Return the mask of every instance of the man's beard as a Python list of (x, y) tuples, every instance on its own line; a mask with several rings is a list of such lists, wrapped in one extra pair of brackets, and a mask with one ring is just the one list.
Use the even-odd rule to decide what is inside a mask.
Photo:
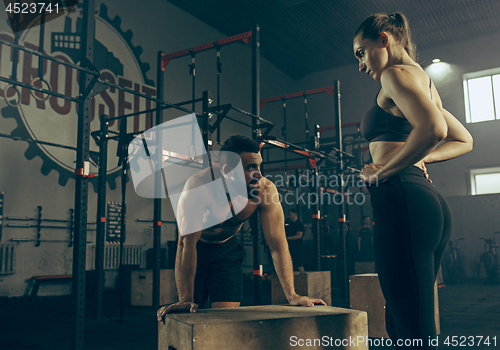
[(260, 189), (261, 188), (255, 188), (249, 187), (247, 184), (247, 191), (248, 199), (254, 198), (258, 197)]

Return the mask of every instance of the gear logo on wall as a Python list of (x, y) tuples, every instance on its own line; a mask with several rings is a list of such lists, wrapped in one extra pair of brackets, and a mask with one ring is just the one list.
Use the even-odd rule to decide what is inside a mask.
[[(153, 80), (147, 79), (150, 64), (141, 62), (142, 47), (132, 45), (133, 33), (129, 30), (125, 32), (121, 29), (121, 19), (116, 15), (112, 20), (108, 15), (108, 9), (103, 3), (95, 13), (94, 65), (101, 73), (101, 79), (152, 96), (157, 95)], [(56, 143), (68, 146), (76, 147), (76, 137), (78, 116), (76, 103), (51, 96), (46, 101), (42, 93), (19, 88), (21, 102), (18, 107), (6, 107), (1, 110), (2, 117), (15, 119), (18, 126), (11, 132), (11, 136)], [(79, 64), (81, 36), (80, 35), (82, 24), (82, 6), (79, 5), (64, 16), (45, 24), (45, 53), (64, 61)], [(113, 88), (109, 88), (92, 98), (92, 114), (91, 131), (99, 130), (99, 115), (104, 114), (113, 117), (152, 108), (152, 102)], [(34, 143), (30, 143), (24, 155), (29, 160), (39, 156), (43, 161), (40, 173), (47, 175), (54, 170), (59, 173), (58, 185), (65, 186), (70, 178), (74, 178), (75, 160), (75, 151)], [(49, 84), (52, 91), (75, 97), (79, 92), (77, 71), (54, 62), (44, 61), (43, 80)], [(17, 72), (18, 81), (29, 82), (38, 76), (38, 60), (36, 56), (20, 51)], [(109, 141), (108, 182), (111, 189), (116, 188), (116, 179), (121, 173), (117, 158), (112, 156), (117, 151), (117, 142)], [(34, 27), (22, 33), (18, 44), (38, 51), (39, 27)], [(0, 45), (1, 76), (10, 76), (12, 68), (12, 51), (10, 47)], [(139, 131), (150, 128), (148, 116), (143, 115), (130, 118), (127, 132)], [(14, 37), (11, 33), (0, 33), (0, 38), (14, 42)], [(108, 130), (119, 131), (119, 122), (110, 122)], [(90, 149), (97, 153), (99, 147), (91, 139)], [(91, 173), (98, 174), (97, 163), (91, 166)], [(97, 188), (97, 176), (88, 180)], [(35, 86), (42, 87), (39, 80)]]

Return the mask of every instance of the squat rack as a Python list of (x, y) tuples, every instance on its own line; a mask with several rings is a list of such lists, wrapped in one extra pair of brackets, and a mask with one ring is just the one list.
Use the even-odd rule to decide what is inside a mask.
[[(321, 129), (318, 124), (314, 126), (314, 151), (290, 143), (285, 140), (272, 139), (262, 140), (267, 144), (307, 157), (313, 170), (313, 177), (319, 180), (319, 169), (321, 162), (329, 158), (335, 159), (337, 163), (336, 171), (337, 175), (343, 177), (344, 172), (348, 169), (353, 170), (348, 165), (354, 156), (343, 151), (342, 133), (341, 126), (341, 106), (340, 83), (337, 79), (332, 86), (299, 92), (263, 99), (260, 104), (261, 108), (267, 103), (279, 101), (283, 101), (284, 115), (284, 135), (286, 138), (286, 100), (291, 98), (304, 97), (305, 107), (306, 141), (307, 143), (309, 133), (307, 109), (307, 96), (313, 94), (325, 92), (333, 96), (335, 104), (334, 116), (336, 133), (335, 138), (337, 147), (331, 147), (335, 151), (334, 155), (326, 154), (320, 150), (320, 143)], [(339, 234), (342, 239), (342, 266), (343, 273), (342, 298), (346, 300), (348, 289), (347, 252), (346, 247), (347, 223), (345, 202), (343, 201), (338, 207)], [(317, 270), (321, 271), (321, 256), (320, 223), (321, 216), (319, 200), (317, 201), (313, 215), (314, 241)], [(319, 186), (319, 181), (314, 181), (314, 190), (319, 198), (324, 189)], [(341, 180), (337, 191), (344, 194), (344, 181)], [(285, 172), (287, 169), (287, 159), (285, 154)]]
[[(99, 131), (92, 134), (100, 148), (100, 158), (102, 164), (106, 164), (107, 140), (118, 139), (119, 143), (119, 150), (127, 145), (130, 140), (130, 136), (134, 136), (143, 132), (126, 133), (126, 118), (148, 112), (156, 111), (156, 123), (150, 125), (160, 125), (163, 121), (163, 110), (167, 108), (174, 108), (190, 113), (194, 113), (195, 103), (202, 102), (203, 108), (202, 115), (197, 115), (202, 132), (204, 146), (208, 149), (208, 135), (217, 129), (219, 134), (220, 124), (224, 117), (244, 125), (251, 126), (254, 139), (262, 134), (261, 128), (265, 126), (267, 134), (275, 124), (260, 117), (260, 112), (258, 107), (260, 82), (260, 63), (259, 36), (260, 27), (255, 25), (252, 31), (214, 42), (183, 50), (167, 55), (159, 51), (157, 57), (157, 96), (162, 97), (164, 93), (164, 80), (165, 68), (172, 59), (192, 55), (193, 93), (193, 99), (182, 103), (174, 104), (110, 83), (98, 81), (103, 84), (156, 102), (156, 108), (132, 113), (114, 118), (101, 117)], [(202, 98), (195, 99), (195, 87), (194, 53), (216, 48), (219, 56), (219, 47), (241, 40), (248, 43), (252, 39), (252, 114), (229, 104), (215, 107), (211, 107), (212, 100), (209, 92), (205, 91)], [(160, 274), (161, 214), (161, 198), (154, 198), (153, 227), (153, 249), (155, 257), (155, 263), (153, 267), (153, 309), (157, 310), (159, 306)], [(101, 166), (99, 170), (97, 226), (97, 240), (101, 246), (96, 246), (96, 266), (101, 267), (104, 250), (105, 208), (106, 170)], [(102, 316), (102, 297), (104, 274), (102, 270), (97, 272), (98, 286), (98, 299), (95, 307), (97, 318)], [(110, 120), (122, 120), (119, 136), (109, 136), (107, 126)], [(227, 116), (230, 109), (252, 118), (252, 124), (247, 124)], [(217, 120), (213, 125), (209, 125), (209, 119), (212, 114), (217, 114)], [(180, 106), (192, 103), (193, 111)], [(156, 186), (161, 186), (161, 178), (154, 181)], [(260, 259), (254, 259), (258, 271)], [(160, 157), (156, 162), (163, 161)], [(258, 224), (254, 229), (258, 231)], [(161, 140), (156, 141), (161, 145)], [(255, 234), (254, 239), (259, 236)]]
[[(263, 134), (267, 135), (275, 124), (260, 117), (260, 26), (255, 24), (251, 31), (227, 38), (188, 49), (179, 51), (168, 55), (159, 52), (158, 81), (163, 83), (165, 66), (173, 59), (189, 55), (193, 58), (190, 66), (192, 76), (192, 93), (194, 99), (195, 93), (195, 53), (215, 48), (217, 52), (217, 106), (213, 107), (207, 106), (208, 114), (217, 114), (217, 119), (211, 127), (208, 122), (209, 118), (205, 118), (202, 128), (203, 136), (205, 143), (205, 147), (208, 147), (208, 134), (217, 130), (217, 143), (220, 143), (220, 127), (221, 123), (224, 118), (229, 119), (246, 126), (251, 127), (252, 133), (252, 138), (258, 142)], [(252, 59), (251, 68), (252, 83), (251, 104), (251, 112), (244, 111), (229, 104), (220, 106), (220, 75), (221, 71), (220, 54), (220, 47), (238, 41), (242, 41), (248, 44), (251, 43), (251, 55)], [(262, 276), (261, 256), (262, 238), (260, 234), (260, 223), (258, 210), (249, 219), (253, 238), (253, 259), (254, 265), (253, 270), (254, 280), (254, 301), (255, 305), (261, 304), (260, 295), (260, 287), (261, 281), (258, 277)], [(233, 110), (252, 119), (252, 123), (248, 124), (227, 116), (229, 110)], [(263, 133), (262, 128), (267, 128)]]

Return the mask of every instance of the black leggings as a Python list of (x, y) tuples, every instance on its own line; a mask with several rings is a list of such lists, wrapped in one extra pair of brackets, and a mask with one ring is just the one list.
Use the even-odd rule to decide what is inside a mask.
[[(451, 215), (447, 204), (444, 199), (425, 178), (423, 172), (418, 168), (414, 166), (404, 170), (380, 184), (370, 186), (370, 196), (375, 220), (374, 238), (375, 259), (381, 288), (386, 301), (386, 328), (395, 348), (416, 349), (438, 349), (429, 345), (429, 338), (436, 338), (436, 328), (434, 316), (434, 285), (444, 252), (451, 233)], [(422, 340), (421, 346), (396, 346), (398, 338), (402, 343), (417, 344), (416, 340)]]

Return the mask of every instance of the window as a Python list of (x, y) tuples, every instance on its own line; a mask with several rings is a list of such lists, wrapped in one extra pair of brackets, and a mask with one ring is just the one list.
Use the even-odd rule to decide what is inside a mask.
[(494, 69), (485, 71), (470, 73), (464, 75), (464, 87), (466, 111), (466, 122), (471, 123), (486, 121), (500, 120), (500, 69)]
[(469, 171), (470, 175), (471, 193), (473, 195), (500, 193), (500, 167), (493, 167), (489, 168), (470, 169)]

